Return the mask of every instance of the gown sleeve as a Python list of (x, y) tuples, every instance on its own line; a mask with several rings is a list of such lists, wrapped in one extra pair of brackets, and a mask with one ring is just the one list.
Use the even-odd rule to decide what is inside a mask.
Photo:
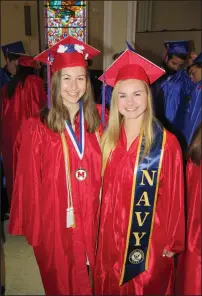
[(41, 157), (42, 138), (40, 129), (37, 118), (30, 118), (22, 124), (15, 144), (14, 161), (14, 185), (12, 197), (10, 217), (8, 230), (10, 234), (17, 235), (24, 235), (30, 245), (35, 246), (40, 245), (41, 212), (40, 214), (41, 208), (40, 190), (41, 182)]
[(4, 102), (3, 98), (4, 94), (4, 89), (1, 89), (0, 87), (0, 156), (2, 153), (2, 137), (3, 121), (3, 111), (5, 107), (4, 106)]
[(45, 91), (44, 86), (43, 80), (39, 77), (35, 75), (31, 75), (26, 79), (28, 80), (25, 87), (27, 88), (27, 92), (29, 97), (30, 107), (30, 116), (31, 116), (37, 113), (43, 108), (47, 105), (46, 104), (47, 96)]
[(167, 240), (166, 244), (164, 248), (168, 251), (176, 253), (182, 252), (184, 250), (185, 238), (185, 227), (184, 223), (185, 219), (184, 214), (184, 188), (183, 165), (182, 154), (180, 146), (175, 136), (167, 132), (167, 140), (165, 149), (164, 160), (163, 158), (164, 184), (162, 195), (167, 205), (167, 211), (166, 224)]

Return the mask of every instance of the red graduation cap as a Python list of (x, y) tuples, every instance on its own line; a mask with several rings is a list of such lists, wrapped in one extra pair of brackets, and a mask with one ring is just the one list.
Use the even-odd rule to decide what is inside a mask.
[(108, 85), (114, 87), (117, 82), (121, 80), (132, 79), (136, 79), (144, 81), (148, 84), (151, 84), (164, 74), (165, 74), (165, 71), (161, 68), (151, 62), (140, 55), (127, 49), (118, 59), (114, 61), (114, 63), (98, 78), (103, 82), (104, 82)]
[(24, 55), (20, 55), (19, 59), (18, 60), (18, 65), (27, 67), (31, 67), (35, 68), (37, 67), (37, 63), (32, 56)]
[(70, 67), (81, 66), (85, 67), (87, 66), (86, 61), (87, 59), (91, 59), (96, 56), (100, 53), (100, 51), (75, 38), (71, 36), (68, 36), (57, 43), (53, 46), (46, 50), (45, 50), (34, 58), (36, 60), (43, 63), (52, 65), (52, 72), (54, 72), (66, 67)]

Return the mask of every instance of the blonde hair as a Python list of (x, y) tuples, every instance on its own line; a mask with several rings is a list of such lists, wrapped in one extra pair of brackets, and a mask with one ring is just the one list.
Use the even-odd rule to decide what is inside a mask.
[[(60, 133), (65, 130), (65, 121), (70, 121), (70, 116), (69, 112), (67, 108), (64, 104), (60, 93), (61, 77), (61, 69), (53, 74), (51, 81), (51, 105), (49, 110), (45, 119), (47, 126), (54, 131)], [(83, 104), (83, 108), (85, 121), (87, 125), (87, 129), (89, 133), (94, 133), (97, 129), (100, 123), (100, 117), (97, 110), (96, 105), (93, 94), (90, 80), (87, 75), (87, 83), (86, 92), (82, 98)]]
[[(108, 125), (103, 135), (101, 140), (102, 160), (102, 174), (104, 174), (105, 167), (109, 157), (112, 151), (113, 151), (117, 144), (120, 136), (120, 132), (123, 119), (123, 116), (119, 113), (117, 101), (118, 99), (118, 94), (119, 88), (121, 81), (119, 81), (114, 88), (112, 95), (110, 109), (110, 113), (109, 118)], [(152, 96), (150, 88), (145, 82), (145, 89), (146, 87), (147, 97), (147, 106), (146, 110), (144, 114), (144, 118), (141, 132), (145, 139), (145, 145), (143, 153), (142, 159), (149, 154), (151, 148), (153, 137), (153, 119)]]

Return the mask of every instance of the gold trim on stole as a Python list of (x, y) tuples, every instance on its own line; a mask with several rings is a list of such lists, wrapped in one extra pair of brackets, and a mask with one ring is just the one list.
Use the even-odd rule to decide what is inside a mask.
[[(137, 152), (136, 161), (134, 169), (133, 186), (132, 184), (131, 200), (130, 213), (128, 227), (126, 243), (124, 258), (123, 267), (121, 274), (121, 277), (119, 282), (119, 286), (121, 286), (123, 281), (124, 273), (125, 275), (126, 260), (129, 242), (133, 213), (134, 203), (135, 201), (134, 194), (136, 186), (136, 178), (139, 161), (140, 151), (143, 136), (141, 135), (139, 140)], [(157, 178), (157, 182), (155, 194), (153, 210), (153, 214), (151, 224), (151, 228), (148, 246), (147, 257), (146, 255), (145, 266), (145, 270), (149, 269), (148, 268), (149, 255), (150, 251), (151, 238), (153, 230), (154, 219), (156, 206), (158, 192), (159, 182), (162, 164), (162, 161), (164, 152), (164, 148), (166, 140), (166, 131), (164, 128), (163, 132), (163, 136), (161, 153), (159, 165)]]
[(143, 135), (140, 135), (137, 152), (136, 161), (134, 169), (133, 185), (132, 188), (131, 199), (130, 214), (129, 219), (127, 237), (125, 251), (124, 258), (124, 262), (121, 277), (119, 283), (120, 286), (122, 284), (125, 271), (125, 265), (127, 254), (128, 247), (130, 235), (130, 227), (132, 220), (133, 215), (134, 199), (134, 194), (136, 182), (136, 178), (137, 174), (136, 174), (138, 167), (140, 151), (141, 146), (142, 142)]
[(159, 164), (159, 166), (157, 178), (157, 182), (155, 196), (154, 200), (153, 213), (151, 225), (150, 237), (149, 238), (148, 249), (145, 262), (145, 270), (149, 269), (148, 268), (149, 262), (149, 258), (151, 242), (151, 236), (153, 232), (154, 219), (155, 215), (156, 205), (158, 192), (160, 176), (161, 172), (163, 156), (164, 154), (164, 150), (166, 139), (166, 131), (164, 128), (163, 134), (162, 147), (160, 159)]

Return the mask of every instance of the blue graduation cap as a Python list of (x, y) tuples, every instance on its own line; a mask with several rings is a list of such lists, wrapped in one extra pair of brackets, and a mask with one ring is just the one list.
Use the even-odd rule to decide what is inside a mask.
[(2, 50), (3, 53), (5, 58), (6, 58), (8, 53), (12, 53), (17, 54), (25, 53), (25, 51), (22, 41), (18, 41), (13, 43), (12, 43), (1, 46)]
[(187, 41), (166, 41), (165, 40), (164, 45), (167, 49), (168, 50), (168, 54), (183, 54), (185, 55), (189, 53), (190, 51), (190, 42), (189, 40)]

